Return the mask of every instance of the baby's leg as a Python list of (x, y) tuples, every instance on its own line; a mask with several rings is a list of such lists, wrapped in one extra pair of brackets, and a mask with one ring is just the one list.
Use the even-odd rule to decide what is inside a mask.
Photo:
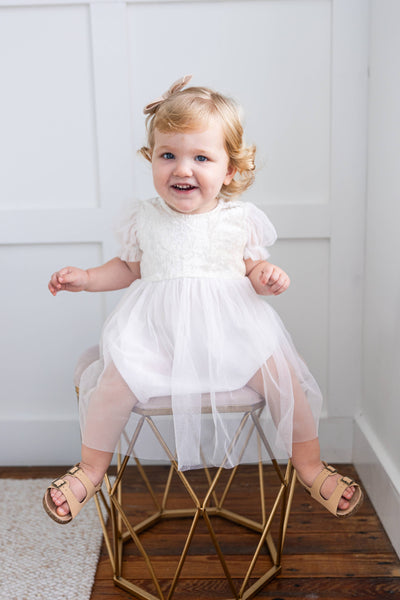
[[(117, 443), (121, 433), (129, 418), (133, 407), (137, 400), (112, 362), (104, 372), (97, 388), (93, 391), (88, 410), (83, 435), (83, 442), (81, 448), (81, 457), (80, 466), (95, 486), (101, 482), (109, 466)], [(57, 507), (57, 512), (60, 516), (69, 515), (69, 508), (63, 494), (57, 490), (51, 489), (51, 498)], [(69, 483), (73, 493), (80, 502), (86, 497), (86, 489), (77, 478), (66, 476), (65, 478)]]
[[(290, 372), (291, 384), (294, 400), (293, 428), (292, 463), (303, 482), (310, 486), (324, 467), (320, 455), (320, 447), (314, 420), (308, 401), (299, 381), (292, 369)], [(263, 396), (267, 398), (272, 417), (277, 425), (280, 418), (279, 376), (274, 359), (271, 357), (267, 362), (267, 368), (258, 371), (247, 384)], [(341, 477), (338, 473), (337, 477), (330, 477), (326, 479), (321, 488), (321, 494), (328, 499), (336, 487), (337, 481)], [(346, 510), (354, 493), (354, 487), (348, 487), (344, 492), (338, 504), (339, 509)]]
[(113, 453), (134, 406), (138, 402), (136, 398), (114, 364), (110, 363), (106, 368), (99, 381), (97, 386), (90, 396), (87, 412), (82, 425), (82, 441), (85, 446), (107, 452)]

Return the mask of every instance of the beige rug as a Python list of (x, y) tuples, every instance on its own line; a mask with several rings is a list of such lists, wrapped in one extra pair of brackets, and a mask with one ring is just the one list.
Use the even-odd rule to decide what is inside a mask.
[(45, 479), (15, 480), (9, 479), (0, 479), (0, 600), (89, 600), (91, 593), (102, 540), (102, 534), (94, 501), (90, 502), (74, 521), (66, 525), (58, 525), (49, 518), (42, 507), (42, 498), (49, 481)]

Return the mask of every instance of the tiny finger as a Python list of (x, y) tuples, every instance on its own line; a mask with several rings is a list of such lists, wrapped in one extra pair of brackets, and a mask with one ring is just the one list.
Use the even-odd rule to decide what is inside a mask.
[(65, 279), (72, 271), (70, 268), (64, 268), (55, 274), (57, 278), (57, 281), (64, 281)]
[(289, 288), (289, 283), (288, 281), (284, 281), (281, 285), (277, 286), (273, 291), (276, 295), (280, 294), (287, 290), (288, 286)]
[(58, 281), (63, 284), (73, 282), (75, 278), (74, 273), (73, 275), (71, 271), (67, 271), (69, 272), (64, 273), (59, 276)]
[(270, 286), (272, 293), (277, 294), (281, 293), (285, 288), (285, 280), (281, 279), (283, 278), (278, 278), (278, 280), (274, 283), (270, 285)]
[(269, 278), (269, 285), (273, 285), (279, 281), (280, 277), (279, 273), (277, 273), (274, 271), (273, 271)]
[(277, 296), (278, 295), (279, 295), (285, 291), (285, 289), (283, 288), (278, 288), (280, 289), (272, 290), (273, 295)]

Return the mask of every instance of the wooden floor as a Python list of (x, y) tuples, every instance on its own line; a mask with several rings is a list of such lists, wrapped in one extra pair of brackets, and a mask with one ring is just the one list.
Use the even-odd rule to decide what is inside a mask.
[[(350, 518), (339, 520), (327, 513), (297, 485), (287, 531), (281, 574), (260, 591), (255, 598), (281, 600), (400, 600), (400, 563), (367, 497), (360, 511)], [(178, 600), (223, 600), (232, 598), (204, 523), (199, 524), (174, 597)], [(162, 522), (142, 535), (141, 539), (152, 558), (157, 576), (161, 579), (164, 593), (168, 588), (170, 574), (178, 560), (189, 524), (188, 520)], [(213, 522), (229, 567), (238, 582), (245, 572), (257, 540), (256, 534), (216, 517)], [(256, 517), (257, 489), (257, 469), (247, 466), (237, 473), (236, 483), (227, 500), (229, 509), (247, 512), (249, 516)], [(132, 595), (114, 586), (106, 549), (103, 543), (91, 600), (130, 600)], [(137, 475), (136, 469), (132, 466), (126, 476), (124, 503), (133, 520), (143, 518), (148, 512), (149, 504), (144, 487)], [(125, 575), (154, 593), (145, 567), (133, 543), (126, 546)], [(55, 477), (63, 473), (62, 468), (36, 468), (31, 469), (0, 468), (0, 477)], [(180, 483), (176, 480), (171, 498), (171, 506), (192, 505)], [(160, 494), (166, 477), (164, 467), (150, 467), (150, 479)], [(276, 489), (274, 473), (269, 469), (266, 476), (266, 494), (268, 503)], [(201, 471), (193, 471), (190, 479), (199, 491), (205, 488)], [(255, 575), (269, 568), (267, 552), (255, 569)], [(341, 472), (357, 478), (354, 467), (341, 465)]]

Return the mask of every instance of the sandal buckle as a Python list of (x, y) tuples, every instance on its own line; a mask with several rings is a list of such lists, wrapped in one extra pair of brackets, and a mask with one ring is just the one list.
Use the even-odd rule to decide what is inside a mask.
[(66, 483), (64, 479), (57, 479), (53, 481), (51, 485), (55, 488), (58, 489), (62, 488), (65, 484)]
[(340, 481), (341, 481), (349, 486), (350, 486), (354, 485), (355, 481), (346, 476), (343, 476)]
[(69, 475), (75, 476), (76, 473), (81, 470), (79, 466), (77, 465), (73, 466), (68, 472)]

